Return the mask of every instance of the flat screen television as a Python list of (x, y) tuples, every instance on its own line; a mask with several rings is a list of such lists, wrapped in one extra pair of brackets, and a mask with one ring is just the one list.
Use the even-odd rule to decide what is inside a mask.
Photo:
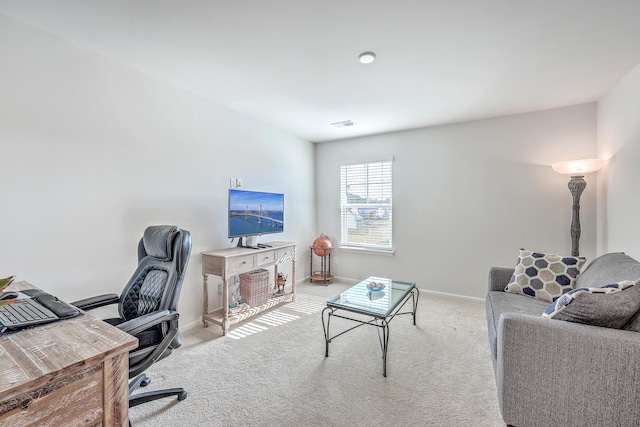
[[(284, 231), (284, 194), (231, 189), (229, 190), (228, 219), (228, 234), (229, 238), (239, 238), (238, 246), (242, 246), (242, 238), (252, 236), (275, 233), (280, 233)], [(256, 239), (251, 239), (254, 244)], [(252, 244), (248, 246), (256, 246)]]

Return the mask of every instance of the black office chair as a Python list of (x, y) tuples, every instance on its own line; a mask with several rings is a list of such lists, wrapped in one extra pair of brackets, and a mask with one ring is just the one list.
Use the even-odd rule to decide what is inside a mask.
[(118, 303), (119, 318), (103, 320), (134, 336), (140, 341), (138, 347), (129, 353), (129, 379), (135, 377), (129, 384), (129, 407), (169, 396), (177, 396), (178, 400), (183, 400), (188, 396), (184, 388), (177, 388), (141, 393), (132, 396), (133, 391), (139, 386), (145, 387), (151, 380), (142, 372), (157, 361), (170, 355), (172, 350), (182, 346), (178, 333), (178, 316), (177, 308), (180, 291), (191, 250), (191, 239), (189, 231), (182, 230), (175, 226), (160, 225), (148, 227), (138, 245), (138, 267), (120, 295), (112, 294), (93, 297), (71, 303), (84, 311)]

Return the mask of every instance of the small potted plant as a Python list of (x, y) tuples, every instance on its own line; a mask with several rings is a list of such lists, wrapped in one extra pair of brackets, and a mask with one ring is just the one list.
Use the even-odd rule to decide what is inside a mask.
[(0, 293), (2, 293), (13, 281), (15, 277), (16, 276), (9, 276), (0, 280)]

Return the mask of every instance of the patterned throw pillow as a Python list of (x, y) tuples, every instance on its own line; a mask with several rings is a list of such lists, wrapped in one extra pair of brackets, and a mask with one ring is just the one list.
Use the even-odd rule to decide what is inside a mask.
[(585, 257), (565, 257), (557, 255), (534, 252), (521, 248), (515, 271), (504, 291), (532, 296), (544, 301), (552, 302), (565, 293), (575, 288), (575, 280), (585, 262)]
[(624, 327), (640, 308), (640, 288), (636, 282), (626, 280), (598, 288), (578, 288), (563, 295), (550, 305), (541, 316), (553, 319), (619, 329)]

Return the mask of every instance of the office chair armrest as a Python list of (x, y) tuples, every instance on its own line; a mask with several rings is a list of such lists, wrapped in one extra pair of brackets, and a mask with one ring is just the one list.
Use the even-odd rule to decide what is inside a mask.
[(86, 311), (105, 306), (119, 303), (119, 295), (115, 294), (106, 294), (104, 295), (96, 296), (76, 301), (71, 303), (71, 305)]
[(118, 328), (132, 335), (136, 335), (156, 325), (169, 321), (176, 321), (179, 316), (178, 312), (170, 310), (159, 310), (130, 320), (117, 325)]

